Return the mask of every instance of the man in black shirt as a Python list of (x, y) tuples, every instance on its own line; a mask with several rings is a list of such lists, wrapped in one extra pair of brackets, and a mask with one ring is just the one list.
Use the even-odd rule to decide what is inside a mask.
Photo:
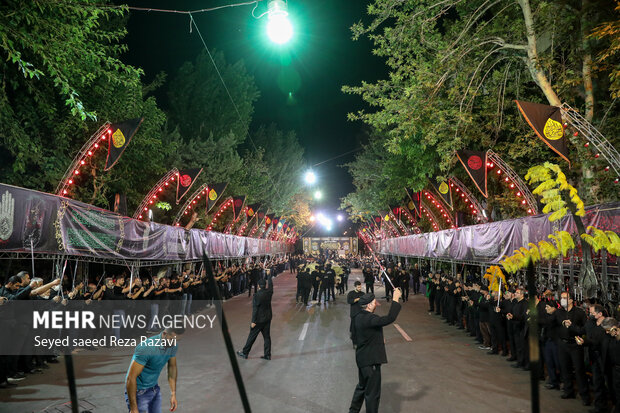
[(350, 327), (350, 337), (352, 341), (354, 346), (356, 345), (355, 339), (354, 318), (361, 310), (359, 303), (360, 298), (364, 295), (360, 281), (355, 281), (354, 286), (354, 290), (350, 291), (347, 296), (347, 302), (350, 306), (350, 316), (351, 320)]
[(402, 294), (398, 287), (393, 294), (393, 298), (388, 315), (380, 316), (374, 314), (377, 304), (374, 294), (365, 294), (358, 302), (361, 307), (361, 311), (355, 318), (355, 326), (357, 347), (356, 352), (356, 363), (358, 367), (358, 375), (359, 381), (355, 389), (350, 407), (349, 413), (359, 413), (365, 400), (366, 413), (378, 413), (381, 390), (381, 364), (387, 364), (387, 359), (382, 328), (394, 322), (401, 308), (398, 301)]
[(413, 294), (415, 295), (419, 293), (420, 287), (420, 271), (418, 268), (418, 264), (416, 263), (411, 271), (411, 275), (413, 280)]
[(264, 355), (260, 357), (266, 360), (271, 360), (271, 349), (270, 326), (272, 318), (272, 313), (271, 302), (273, 294), (273, 284), (272, 277), (268, 276), (267, 282), (260, 280), (259, 285), (260, 290), (253, 296), (253, 309), (252, 314), (251, 329), (244, 347), (242, 351), (237, 351), (237, 355), (242, 358), (247, 359), (249, 353), (259, 333), (262, 334), (264, 341)]
[(577, 383), (582, 400), (584, 405), (590, 405), (589, 391), (585, 371), (584, 354), (583, 347), (578, 345), (575, 340), (575, 336), (582, 336), (585, 332), (586, 313), (580, 308), (575, 307), (573, 301), (567, 291), (561, 292), (560, 309), (550, 308), (546, 312), (555, 316), (553, 320), (554, 324), (559, 326), (559, 355), (561, 368), (563, 387), (563, 393), (561, 397), (565, 399), (575, 397), (573, 382), (574, 377)]
[(369, 266), (366, 266), (363, 271), (364, 283), (365, 283), (366, 293), (374, 293), (374, 276)]

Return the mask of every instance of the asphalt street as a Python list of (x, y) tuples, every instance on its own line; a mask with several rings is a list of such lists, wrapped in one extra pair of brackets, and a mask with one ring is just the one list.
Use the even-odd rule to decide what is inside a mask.
[[(529, 412), (529, 373), (513, 369), (503, 357), (489, 355), (461, 331), (447, 325), (437, 316), (427, 314), (427, 299), (420, 293), (405, 303), (396, 323), (384, 328), (389, 363), (382, 368), (381, 411), (387, 412)], [(349, 337), (349, 307), (343, 294), (327, 305), (305, 307), (295, 302), (296, 279), (286, 271), (274, 279), (272, 335), (272, 361), (262, 360), (263, 340), (259, 335), (248, 360), (238, 359), (253, 412), (322, 413), (346, 413), (357, 379), (354, 350)], [(179, 374), (177, 393), (179, 412), (243, 412), (219, 325), (215, 329), (184, 334), (179, 342), (178, 359)], [(97, 413), (126, 412), (124, 397), (124, 380), (132, 351), (121, 354), (101, 349), (93, 352), (82, 352), (75, 356), (78, 396), (84, 406)], [(63, 405), (69, 398), (63, 359), (42, 374), (31, 375), (15, 389), (0, 391), (0, 413), (58, 412), (69, 411)], [(235, 349), (241, 349), (248, 335), (251, 312), (251, 299), (242, 294), (223, 303)], [(586, 411), (577, 400), (561, 400), (559, 391), (541, 389), (541, 412), (569, 413)], [(159, 381), (162, 390), (164, 411), (168, 411), (169, 390), (164, 369)], [(349, 280), (349, 288), (362, 273), (355, 269)], [(389, 304), (381, 300), (378, 314), (385, 314)], [(377, 296), (382, 297), (383, 288), (376, 288)]]

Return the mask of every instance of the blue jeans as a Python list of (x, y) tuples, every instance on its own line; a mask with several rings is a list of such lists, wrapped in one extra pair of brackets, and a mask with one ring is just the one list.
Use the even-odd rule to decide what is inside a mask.
[[(160, 387), (157, 385), (147, 389), (137, 390), (136, 399), (139, 413), (161, 413), (161, 398)], [(128, 396), (125, 391), (125, 397), (128, 409), (130, 408)]]
[(152, 304), (150, 305), (151, 313), (148, 328), (151, 331), (154, 327), (155, 318), (158, 316), (159, 312), (159, 304)]

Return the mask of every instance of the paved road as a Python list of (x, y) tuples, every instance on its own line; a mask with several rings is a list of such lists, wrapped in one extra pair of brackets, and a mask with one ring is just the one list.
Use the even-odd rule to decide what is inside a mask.
[[(413, 341), (407, 341), (394, 325), (384, 328), (389, 364), (382, 369), (383, 384), (381, 412), (525, 412), (529, 411), (529, 374), (511, 368), (503, 358), (488, 355), (460, 331), (446, 325), (436, 316), (428, 315), (426, 298), (418, 294), (405, 303), (396, 323)], [(338, 296), (335, 303), (307, 308), (295, 304), (295, 277), (285, 272), (276, 278), (273, 301), (272, 342), (272, 361), (261, 360), (263, 339), (258, 338), (248, 360), (239, 360), (253, 412), (322, 413), (346, 413), (357, 379), (354, 352), (348, 336), (349, 309), (344, 296)], [(188, 332), (179, 343), (179, 376), (177, 394), (180, 412), (243, 412), (219, 328), (201, 333)], [(105, 350), (75, 356), (79, 398), (95, 406), (91, 411), (99, 413), (125, 412), (124, 397), (124, 379), (130, 355), (110, 354)], [(0, 390), (0, 413), (43, 412), (48, 406), (57, 406), (69, 399), (62, 362), (42, 374), (28, 377), (16, 390)], [(236, 350), (243, 347), (249, 328), (252, 301), (245, 296), (238, 296), (223, 304)], [(586, 411), (577, 400), (561, 400), (557, 391), (543, 389), (541, 393), (542, 412), (569, 413)], [(164, 373), (160, 378), (165, 412), (169, 393)], [(361, 274), (355, 270), (350, 279), (350, 286)], [(385, 314), (388, 308), (384, 301), (377, 313)], [(382, 296), (383, 289), (377, 289), (378, 296)], [(51, 407), (48, 412), (59, 412)]]

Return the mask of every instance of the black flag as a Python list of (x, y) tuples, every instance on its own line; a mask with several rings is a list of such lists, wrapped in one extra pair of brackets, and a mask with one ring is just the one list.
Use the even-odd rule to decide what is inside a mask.
[(410, 189), (406, 188), (405, 189), (409, 198), (411, 202), (407, 204), (409, 205), (408, 206), (411, 211), (415, 211), (417, 215), (421, 217), (421, 193), (420, 191), (416, 192)]
[(238, 218), (244, 205), (246, 196), (239, 196), (237, 197), (233, 197), (233, 221), (236, 221)]
[(211, 186), (208, 187), (207, 206), (206, 213), (210, 213), (209, 212), (217, 202), (224, 192), (225, 188), (227, 187), (227, 183), (218, 183), (211, 187)]
[(553, 150), (568, 162), (570, 167), (570, 161), (568, 158), (568, 151), (561, 115), (561, 108), (542, 104), (529, 102), (515, 101), (520, 111), (528, 123), (534, 130), (541, 140), (542, 140)]
[(202, 168), (191, 168), (193, 169), (181, 170), (179, 172), (177, 184), (177, 190), (176, 203), (178, 204), (180, 200), (189, 190), (195, 181), (198, 176), (202, 171)]
[(248, 221), (255, 217), (257, 214), (257, 213), (261, 206), (261, 204), (255, 203), (257, 204), (252, 204), (247, 207), (246, 216), (247, 214), (248, 220)]
[(446, 181), (441, 181), (440, 183), (437, 179), (429, 178), (432, 185), (437, 192), (446, 203), (450, 209), (453, 209), (453, 205), (451, 191), (450, 187)]
[(140, 126), (144, 118), (136, 118), (117, 123), (111, 124), (109, 128), (104, 134), (109, 140), (109, 146), (105, 169), (106, 172), (114, 166), (121, 156)]
[(465, 150), (460, 150), (456, 152), (458, 158), (465, 168), (468, 174), (484, 197), (488, 199), (487, 184), (487, 153), (485, 152)]

